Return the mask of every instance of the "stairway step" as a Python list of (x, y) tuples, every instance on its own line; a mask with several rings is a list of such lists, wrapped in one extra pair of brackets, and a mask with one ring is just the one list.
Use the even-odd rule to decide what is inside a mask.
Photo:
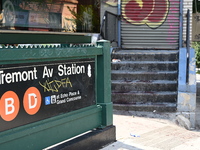
[(129, 92), (124, 92), (126, 93), (118, 92), (112, 92), (112, 99), (113, 103), (118, 104), (136, 104), (140, 103), (155, 102), (176, 102), (177, 97), (177, 93), (176, 91), (172, 92), (160, 91), (162, 92), (155, 91), (147, 92), (137, 91), (139, 92), (133, 91)]
[(147, 81), (152, 80), (176, 80), (177, 78), (177, 71), (165, 71), (149, 72), (136, 71), (132, 72), (130, 71), (116, 70), (112, 70), (111, 72), (111, 76), (112, 80), (122, 80), (126, 81), (139, 80)]
[(151, 111), (155, 110), (162, 111), (176, 111), (177, 92), (178, 64), (178, 50), (120, 50), (119, 51), (113, 52), (111, 56), (112, 58), (111, 68), (112, 88), (112, 100), (114, 104), (114, 108), (129, 110), (146, 111)]
[(119, 80), (116, 80), (112, 81), (112, 92), (122, 92), (139, 91), (176, 91), (177, 89), (177, 81), (161, 80), (156, 80), (144, 82), (138, 80), (130, 81), (126, 81), (126, 82)]
[(119, 53), (120, 54), (175, 54), (179, 52), (178, 50), (128, 50), (124, 49), (122, 50), (114, 51), (113, 54)]
[(114, 70), (135, 71), (176, 71), (178, 68), (178, 62), (176, 61), (166, 61), (160, 62), (148, 61), (144, 62), (138, 61), (123, 61), (119, 62), (112, 62), (111, 69)]
[(114, 103), (113, 108), (117, 110), (134, 111), (140, 111), (155, 112), (176, 112), (177, 108), (176, 110), (176, 103), (147, 103), (145, 104), (139, 104), (135, 105), (125, 104), (115, 104)]
[(154, 60), (155, 61), (171, 61), (178, 60), (178, 51), (161, 51), (163, 52), (158, 51), (154, 51), (150, 50), (146, 51), (130, 50), (122, 50), (111, 54), (113, 60), (114, 59), (118, 59), (122, 61), (124, 60), (133, 61), (150, 61)]

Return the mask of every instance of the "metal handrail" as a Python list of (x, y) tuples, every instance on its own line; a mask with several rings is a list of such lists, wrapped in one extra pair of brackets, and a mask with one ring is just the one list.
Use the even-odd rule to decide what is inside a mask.
[(187, 21), (186, 34), (186, 44), (187, 50), (189, 53), (190, 45), (190, 11), (188, 8), (187, 13)]
[[(108, 31), (107, 32), (108, 23), (108, 19), (107, 21), (108, 15), (111, 15), (115, 17), (117, 21), (119, 18), (120, 20), (120, 16), (111, 12), (107, 11), (105, 11), (103, 16), (102, 21), (100, 28), (100, 34), (98, 39), (103, 39), (108, 40), (115, 41), (115, 40), (108, 39), (107, 33)], [(105, 30), (104, 32), (104, 28), (105, 26)], [(117, 43), (117, 38), (116, 40)]]
[(186, 75), (186, 83), (190, 82), (189, 81), (189, 58), (190, 52), (189, 54), (190, 46), (190, 11), (188, 8), (187, 13), (187, 19), (186, 34), (186, 43), (187, 55), (186, 53), (187, 58), (187, 62)]

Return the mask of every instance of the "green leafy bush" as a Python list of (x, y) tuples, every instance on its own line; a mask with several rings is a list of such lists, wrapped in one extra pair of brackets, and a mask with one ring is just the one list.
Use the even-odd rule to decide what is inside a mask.
[(195, 50), (196, 56), (196, 67), (199, 68), (200, 68), (200, 42), (193, 42), (192, 46)]

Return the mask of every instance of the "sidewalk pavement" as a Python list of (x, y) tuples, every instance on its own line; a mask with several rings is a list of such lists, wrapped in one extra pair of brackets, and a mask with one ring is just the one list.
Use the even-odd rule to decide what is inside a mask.
[(131, 112), (114, 110), (113, 122), (116, 127), (116, 137), (117, 141), (105, 147), (100, 150), (200, 150), (200, 130), (189, 131), (175, 124), (173, 118), (175, 118), (175, 113), (168, 113), (146, 112)]
[(197, 74), (196, 78), (197, 84), (197, 98), (196, 117), (197, 129), (192, 131), (179, 126), (176, 123), (176, 113), (170, 113), (148, 112), (144, 112), (124, 111), (114, 110), (113, 123), (116, 127), (116, 137), (117, 141), (105, 147), (100, 150), (200, 150), (200, 74)]

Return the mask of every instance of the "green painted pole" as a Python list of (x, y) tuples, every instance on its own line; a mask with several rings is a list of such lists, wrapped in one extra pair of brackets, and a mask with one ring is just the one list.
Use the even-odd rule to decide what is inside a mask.
[(102, 106), (102, 127), (108, 126), (113, 124), (113, 104), (111, 101), (111, 63), (110, 46), (110, 42), (108, 41), (102, 40), (96, 43), (98, 47), (102, 47), (103, 53), (103, 55), (101, 55), (97, 56), (97, 80), (98, 78), (97, 85), (97, 103)]

